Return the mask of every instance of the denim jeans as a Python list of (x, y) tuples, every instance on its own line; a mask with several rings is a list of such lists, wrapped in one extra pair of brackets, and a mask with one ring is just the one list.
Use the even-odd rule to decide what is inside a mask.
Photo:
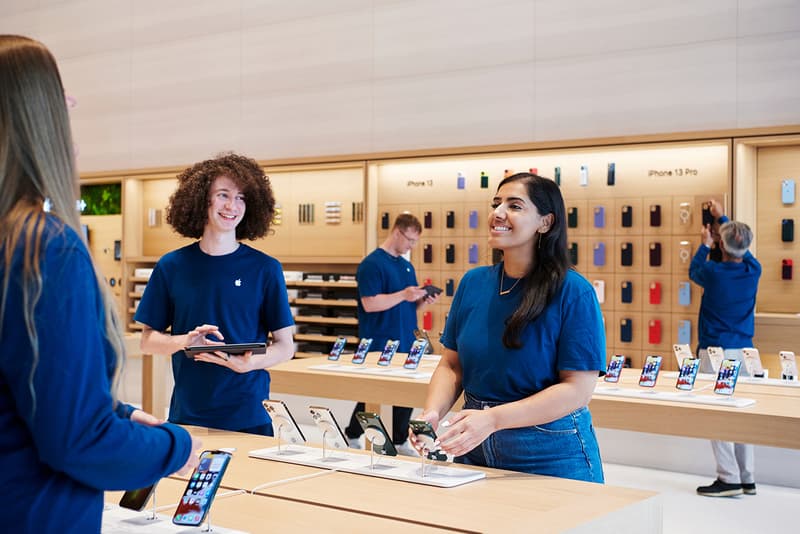
[[(604, 477), (598, 444), (592, 424), (591, 415), (587, 407), (583, 407), (555, 421), (528, 427), (500, 430), (492, 434), (480, 445), (465, 455), (454, 458), (456, 463), (489, 467), (600, 483), (604, 483)], [(495, 406), (503, 403), (482, 401), (465, 392), (465, 409), (483, 409)]]

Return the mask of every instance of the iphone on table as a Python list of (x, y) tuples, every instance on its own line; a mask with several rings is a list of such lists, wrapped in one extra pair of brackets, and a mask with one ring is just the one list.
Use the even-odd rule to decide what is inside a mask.
[(655, 387), (657, 379), (661, 367), (662, 357), (657, 355), (647, 355), (639, 380), (639, 385), (643, 387)]

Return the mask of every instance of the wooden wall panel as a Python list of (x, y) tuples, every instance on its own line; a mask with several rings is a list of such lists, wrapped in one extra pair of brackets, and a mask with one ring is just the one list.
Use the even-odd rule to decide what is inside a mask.
[[(797, 243), (800, 238), (800, 197), (791, 204), (784, 204), (781, 199), (781, 184), (783, 180), (791, 179), (795, 181), (796, 195), (800, 193), (800, 144), (790, 146), (766, 147), (758, 148), (757, 181), (757, 256), (763, 267), (759, 288), (757, 308), (759, 312), (778, 313), (800, 313), (800, 248)], [(785, 242), (781, 241), (781, 225), (783, 219), (793, 219), (795, 227), (795, 242)], [(782, 261), (787, 259), (793, 262), (794, 275), (792, 280), (782, 280)]]

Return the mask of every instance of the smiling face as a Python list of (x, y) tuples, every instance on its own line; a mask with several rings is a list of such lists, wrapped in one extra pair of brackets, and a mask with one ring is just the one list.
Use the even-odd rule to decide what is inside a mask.
[(220, 233), (234, 232), (244, 216), (246, 210), (246, 206), (244, 194), (232, 180), (223, 175), (216, 178), (212, 184), (209, 193), (208, 223), (206, 227)]
[(488, 217), (489, 231), (489, 246), (500, 249), (507, 253), (511, 250), (517, 249), (521, 252), (530, 253), (536, 244), (536, 233), (546, 233), (552, 224), (553, 218), (552, 214), (541, 215), (528, 195), (527, 188), (524, 181), (519, 180), (506, 183), (499, 188), (492, 202), (492, 209)]

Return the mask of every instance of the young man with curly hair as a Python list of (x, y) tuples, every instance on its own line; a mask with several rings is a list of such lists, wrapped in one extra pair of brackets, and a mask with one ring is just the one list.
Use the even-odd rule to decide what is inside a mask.
[[(274, 214), (275, 201), (267, 176), (254, 160), (235, 154), (229, 154), (195, 164), (178, 175), (178, 188), (169, 199), (167, 222), (181, 235), (200, 240), (162, 256), (156, 265), (133, 319), (144, 325), (140, 347), (147, 353), (172, 354), (172, 365), (175, 384), (170, 404), (169, 421), (266, 435), (272, 435), (272, 426), (260, 402), (269, 396), (270, 375), (266, 369), (291, 358), (294, 350), (292, 332), (293, 326), (281, 264), (277, 260), (241, 242), (262, 237), (267, 234)], [(213, 350), (214, 344), (227, 343), (266, 342), (270, 332), (273, 340), (264, 354), (247, 353), (231, 357)], [(190, 358), (184, 354), (183, 347), (209, 344), (209, 352)]]

